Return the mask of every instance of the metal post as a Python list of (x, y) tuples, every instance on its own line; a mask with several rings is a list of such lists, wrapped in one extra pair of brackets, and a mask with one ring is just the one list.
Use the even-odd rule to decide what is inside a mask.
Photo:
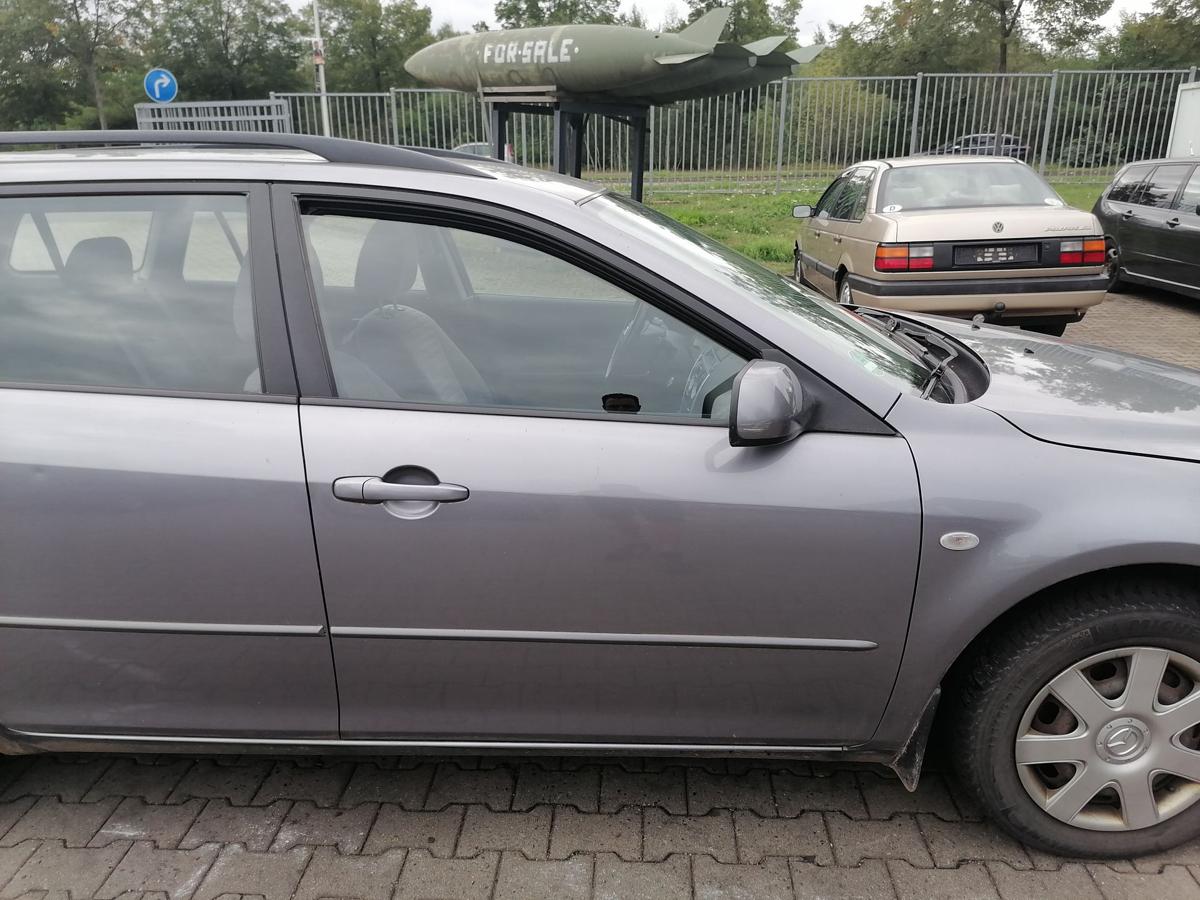
[(507, 134), (509, 118), (509, 108), (502, 103), (490, 103), (491, 146), (493, 158), (503, 160), (505, 156), (505, 147), (507, 143)]
[(1197, 81), (1198, 67), (1193, 65), (1189, 70), (1188, 79), (1188, 83), (1193, 83)]
[(646, 156), (647, 115), (643, 113), (631, 116), (629, 120), (630, 134), (631, 198), (636, 201), (641, 202), (644, 196), (644, 183)]
[(648, 113), (648, 145), (647, 182), (652, 189), (653, 184), (655, 161), (655, 107), (651, 106)]
[(1042, 143), (1038, 169), (1039, 174), (1045, 175), (1046, 161), (1049, 150), (1050, 138), (1050, 133), (1053, 126), (1059, 70), (1055, 69), (1052, 73), (1048, 93), (1047, 104), (1042, 136)]
[(923, 75), (920, 71), (915, 77), (915, 85), (913, 97), (913, 116), (910, 140), (909, 155), (915, 155), (918, 151), (919, 141)]
[(319, 95), (322, 117), (323, 136), (330, 136), (331, 128), (326, 86), (324, 48), (320, 25), (319, 4), (318, 0), (314, 0), (312, 5), (314, 25), (313, 56), (316, 73), (316, 88)]
[(389, 90), (390, 104), (390, 109), (392, 124), (392, 142), (394, 146), (400, 146), (398, 116), (398, 107), (395, 87)]
[(784, 155), (785, 132), (786, 130), (789, 77), (785, 77), (781, 79), (776, 156), (776, 178), (775, 193), (780, 194), (782, 187), (782, 178)]

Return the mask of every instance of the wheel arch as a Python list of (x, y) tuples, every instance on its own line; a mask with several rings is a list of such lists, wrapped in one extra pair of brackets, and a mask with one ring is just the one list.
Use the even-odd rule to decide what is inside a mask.
[(1086, 588), (1097, 581), (1117, 579), (1128, 581), (1165, 583), (1192, 588), (1197, 595), (1197, 611), (1200, 612), (1200, 565), (1173, 563), (1133, 563), (1088, 571), (1068, 577), (1038, 590), (1006, 608), (979, 629), (971, 640), (965, 644), (947, 668), (939, 682), (946, 698), (952, 697), (954, 682), (979, 654), (981, 646), (1000, 632), (1011, 627), (1036, 607)]

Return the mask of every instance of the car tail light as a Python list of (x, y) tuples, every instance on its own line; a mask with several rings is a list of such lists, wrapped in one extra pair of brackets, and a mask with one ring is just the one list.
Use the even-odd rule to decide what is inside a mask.
[(910, 270), (926, 270), (934, 268), (934, 249), (932, 244), (925, 244), (921, 245), (910, 245), (908, 256)]
[(1060, 245), (1059, 261), (1060, 265), (1094, 265), (1103, 264), (1106, 260), (1106, 247), (1104, 238), (1086, 238), (1088, 239), (1062, 241)]
[(895, 271), (928, 270), (934, 268), (934, 248), (932, 244), (879, 244), (876, 249), (875, 264), (876, 271)]

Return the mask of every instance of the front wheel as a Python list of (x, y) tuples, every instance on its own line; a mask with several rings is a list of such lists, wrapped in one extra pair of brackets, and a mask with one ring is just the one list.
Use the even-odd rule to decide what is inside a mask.
[(990, 640), (959, 680), (953, 752), (958, 776), (982, 807), (1001, 826), (1020, 839), (1054, 853), (1078, 856), (1119, 857), (1162, 851), (1200, 834), (1200, 588), (1170, 582), (1113, 577), (1093, 582), (1039, 608)]

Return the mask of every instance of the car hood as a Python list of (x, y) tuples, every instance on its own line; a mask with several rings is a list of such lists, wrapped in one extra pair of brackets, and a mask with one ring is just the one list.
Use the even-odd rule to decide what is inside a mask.
[(893, 223), (895, 242), (944, 241), (950, 239), (958, 241), (996, 241), (1097, 235), (1102, 233), (1093, 213), (1068, 207), (1041, 205), (1037, 206), (1011, 206), (970, 209), (922, 210), (881, 213), (881, 217)]
[(961, 320), (916, 316), (965, 344), (982, 358), (990, 370), (990, 386), (974, 403), (995, 412), (1031, 436), (1054, 443), (1101, 450), (1200, 461), (1200, 372), (1141, 357), (1033, 334), (1010, 328), (979, 326)]

